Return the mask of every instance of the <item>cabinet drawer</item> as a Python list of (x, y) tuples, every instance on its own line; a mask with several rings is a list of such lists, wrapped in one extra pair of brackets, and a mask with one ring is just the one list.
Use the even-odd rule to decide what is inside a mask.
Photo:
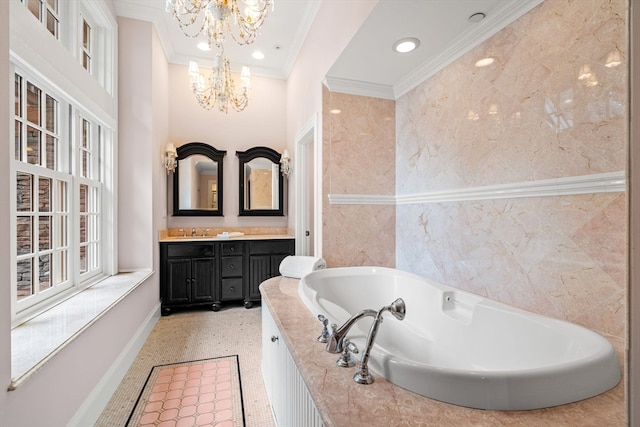
[(221, 292), (221, 300), (228, 300), (241, 299), (243, 296), (243, 288), (242, 290), (243, 278), (231, 278), (229, 279), (222, 279)]
[(266, 240), (264, 241), (256, 241), (250, 243), (249, 254), (286, 254), (294, 252), (293, 244), (293, 240)]
[(222, 266), (221, 270), (222, 274), (222, 277), (233, 277), (242, 276), (243, 272), (243, 266), (242, 262), (243, 258), (242, 256), (228, 256), (222, 258)]
[(196, 244), (188, 242), (190, 243), (178, 244), (167, 244), (167, 257), (214, 257), (214, 246), (211, 244)]
[(223, 256), (228, 255), (234, 255), (238, 254), (238, 255), (242, 254), (243, 250), (243, 244), (240, 242), (231, 242), (227, 243), (222, 243), (221, 248), (222, 246), (222, 254)]

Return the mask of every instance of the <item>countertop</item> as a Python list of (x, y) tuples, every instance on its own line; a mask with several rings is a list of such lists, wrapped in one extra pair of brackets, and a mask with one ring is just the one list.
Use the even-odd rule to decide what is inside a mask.
[(273, 235), (245, 235), (241, 236), (224, 238), (215, 236), (208, 236), (202, 237), (194, 236), (196, 237), (189, 236), (185, 237), (179, 236), (167, 236), (159, 239), (159, 242), (195, 242), (218, 241), (232, 241), (255, 240), (265, 240), (288, 239), (293, 239), (294, 237), (290, 235), (275, 234)]
[(268, 307), (321, 415), (326, 426), (348, 427), (353, 426), (433, 426), (444, 427), (489, 426), (493, 427), (506, 426), (627, 426), (624, 391), (624, 380), (613, 389), (598, 396), (578, 402), (551, 408), (523, 411), (491, 411), (467, 408), (438, 401), (424, 397), (396, 386), (374, 373), (375, 382), (370, 385), (355, 384), (352, 379), (356, 368), (339, 368), (335, 364), (338, 355), (327, 353), (323, 344), (316, 341), (322, 325), (307, 309), (297, 295), (298, 280), (279, 276), (263, 282), (260, 287), (263, 302)]
[[(227, 228), (217, 228), (213, 227), (209, 228), (199, 227), (186, 227), (182, 228), (172, 228), (159, 231), (159, 242), (196, 242), (219, 241), (267, 240), (290, 239), (294, 239), (291, 230), (286, 227), (249, 227)], [(224, 238), (217, 235), (225, 232), (240, 232), (244, 235)], [(192, 236), (192, 230), (195, 231), (195, 236)], [(203, 232), (207, 235), (203, 237)]]

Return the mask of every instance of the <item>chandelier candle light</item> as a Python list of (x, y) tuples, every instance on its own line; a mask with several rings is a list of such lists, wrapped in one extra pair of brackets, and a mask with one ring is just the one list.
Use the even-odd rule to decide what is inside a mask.
[(190, 61), (189, 69), (190, 81), (193, 92), (198, 102), (203, 108), (210, 109), (217, 105), (219, 110), (227, 113), (230, 106), (237, 111), (242, 111), (247, 106), (249, 99), (251, 75), (249, 67), (243, 65), (240, 76), (241, 84), (241, 91), (236, 94), (235, 85), (231, 73), (229, 62), (225, 56), (217, 54), (215, 58), (211, 73), (208, 79), (200, 72), (198, 65), (196, 61)]
[(206, 37), (210, 47), (214, 45), (221, 47), (226, 35), (230, 33), (235, 41), (241, 45), (252, 43), (256, 38), (258, 29), (262, 26), (269, 11), (269, 5), (273, 11), (274, 0), (167, 0), (166, 9), (178, 23), (181, 30), (189, 37), (196, 37), (204, 33)]

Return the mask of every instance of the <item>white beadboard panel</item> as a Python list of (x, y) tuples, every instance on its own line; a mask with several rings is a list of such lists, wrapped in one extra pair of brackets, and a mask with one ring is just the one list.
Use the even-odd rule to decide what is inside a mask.
[(391, 196), (381, 195), (339, 194), (329, 194), (329, 203), (335, 205), (358, 205), (367, 204), (380, 205), (432, 203), (465, 201), (472, 200), (488, 200), (533, 197), (563, 196), (568, 195), (626, 191), (627, 181), (625, 171), (604, 173), (542, 180), (449, 190)]

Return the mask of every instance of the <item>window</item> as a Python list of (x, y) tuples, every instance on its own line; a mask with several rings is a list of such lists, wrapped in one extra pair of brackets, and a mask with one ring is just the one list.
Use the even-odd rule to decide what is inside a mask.
[(60, 22), (58, 6), (58, 0), (23, 0), (23, 1), (28, 9), (47, 29), (54, 37), (59, 38), (59, 28)]
[(116, 29), (116, 23), (103, 0), (76, 0), (72, 1), (50, 0), (20, 0), (28, 11), (76, 58), (79, 64), (92, 75), (107, 92), (112, 95), (115, 89), (115, 65), (116, 40), (114, 36)]
[(80, 274), (89, 276), (99, 271), (101, 266), (100, 259), (100, 202), (101, 198), (100, 163), (100, 129), (85, 118), (80, 118), (79, 122), (81, 128), (79, 146), (79, 167), (78, 174), (79, 188), (77, 201), (79, 225), (79, 254), (78, 261)]
[(16, 197), (15, 207), (16, 241), (15, 276), (16, 313), (30, 310), (48, 300), (82, 288), (92, 284), (95, 278), (103, 274), (101, 221), (104, 174), (102, 170), (103, 130), (99, 123), (63, 97), (48, 90), (45, 85), (21, 70), (15, 72), (14, 128), (15, 150), (14, 161)]
[(81, 32), (82, 34), (81, 51), (82, 65), (87, 71), (92, 72), (91, 66), (92, 66), (91, 59), (92, 61), (92, 27), (83, 16), (82, 21), (82, 28)]

